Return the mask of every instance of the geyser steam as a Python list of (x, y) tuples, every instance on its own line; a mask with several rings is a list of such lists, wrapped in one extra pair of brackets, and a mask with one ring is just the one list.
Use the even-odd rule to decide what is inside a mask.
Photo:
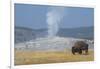
[(63, 18), (64, 16), (64, 7), (50, 7), (49, 10), (46, 15), (47, 15), (47, 19), (48, 29), (48, 37), (52, 37), (56, 36), (57, 33), (59, 29), (59, 24)]

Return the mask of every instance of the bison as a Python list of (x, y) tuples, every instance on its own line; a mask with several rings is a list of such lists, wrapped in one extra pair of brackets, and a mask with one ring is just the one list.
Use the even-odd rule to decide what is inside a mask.
[(85, 51), (85, 54), (88, 54), (88, 44), (83, 41), (77, 41), (72, 48), (72, 53), (75, 55), (76, 52), (80, 54), (82, 54), (82, 51)]

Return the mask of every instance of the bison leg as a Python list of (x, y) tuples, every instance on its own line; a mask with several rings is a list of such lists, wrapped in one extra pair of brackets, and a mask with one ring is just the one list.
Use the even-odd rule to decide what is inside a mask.
[(81, 55), (82, 54), (82, 50), (80, 48), (79, 50), (79, 54)]
[(85, 49), (86, 56), (88, 53), (88, 43), (86, 46), (86, 51)]
[(88, 50), (89, 49), (85, 50), (85, 54), (87, 55), (88, 54)]

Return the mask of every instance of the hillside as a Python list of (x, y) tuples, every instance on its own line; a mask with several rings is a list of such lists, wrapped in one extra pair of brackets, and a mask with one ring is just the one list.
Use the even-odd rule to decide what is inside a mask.
[(59, 30), (58, 35), (58, 36), (65, 37), (72, 37), (76, 38), (89, 39), (94, 39), (94, 27), (92, 26), (90, 27), (86, 27), (74, 28), (64, 29), (64, 28)]
[[(42, 38), (47, 36), (47, 29), (32, 29), (24, 27), (15, 27), (15, 43), (19, 43), (28, 41), (33, 40), (35, 40), (37, 38), (41, 38), (42, 36)], [(59, 29), (58, 34), (57, 32), (57, 36), (64, 37), (71, 37), (76, 38), (89, 39), (94, 39), (93, 35), (94, 37), (94, 27), (90, 26), (92, 27), (87, 27), (73, 28), (63, 28)]]

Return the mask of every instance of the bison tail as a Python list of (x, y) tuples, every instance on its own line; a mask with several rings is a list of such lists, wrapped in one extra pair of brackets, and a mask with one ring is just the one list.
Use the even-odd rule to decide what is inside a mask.
[(72, 48), (72, 52), (74, 56), (75, 55), (75, 51), (73, 46)]

